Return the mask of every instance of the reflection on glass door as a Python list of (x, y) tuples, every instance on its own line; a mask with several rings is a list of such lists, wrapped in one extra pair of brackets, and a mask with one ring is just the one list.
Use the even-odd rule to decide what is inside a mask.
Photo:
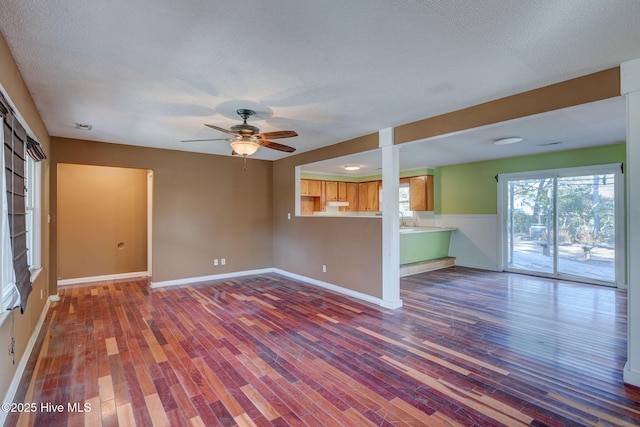
[(573, 278), (597, 283), (616, 284), (616, 173), (598, 173), (594, 174), (559, 175), (543, 177), (507, 178), (505, 198), (506, 208), (505, 258), (507, 270), (529, 272), (563, 278)]

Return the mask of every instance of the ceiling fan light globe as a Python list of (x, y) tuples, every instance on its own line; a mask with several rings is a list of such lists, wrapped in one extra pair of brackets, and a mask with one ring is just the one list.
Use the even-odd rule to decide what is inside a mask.
[(257, 151), (260, 146), (257, 142), (251, 141), (242, 140), (240, 141), (234, 141), (230, 144), (232, 148), (236, 153), (244, 156), (248, 156), (253, 154)]

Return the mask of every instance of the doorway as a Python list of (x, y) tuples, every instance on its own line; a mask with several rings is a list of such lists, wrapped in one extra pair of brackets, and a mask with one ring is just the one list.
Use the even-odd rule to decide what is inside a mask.
[(623, 215), (623, 197), (622, 164), (499, 175), (499, 213), (502, 226), (502, 270), (518, 272), (612, 286), (617, 286), (624, 273)]
[(152, 170), (59, 163), (58, 167), (57, 200), (57, 232), (58, 236), (57, 253), (58, 266), (57, 271), (58, 285), (69, 285), (79, 283), (147, 276), (151, 274), (151, 231), (153, 180)]

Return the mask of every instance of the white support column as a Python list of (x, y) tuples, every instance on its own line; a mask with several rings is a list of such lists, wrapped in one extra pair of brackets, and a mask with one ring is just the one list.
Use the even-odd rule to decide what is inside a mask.
[(382, 176), (383, 180), (382, 195), (382, 269), (383, 281), (382, 299), (384, 307), (394, 309), (403, 306), (400, 297), (400, 276), (399, 255), (400, 251), (399, 220), (399, 148), (394, 145), (394, 133), (393, 128), (387, 128), (379, 131), (379, 143), (382, 153)]
[(637, 262), (640, 257), (640, 58), (631, 61), (621, 64), (621, 93), (626, 96), (627, 106), (627, 122), (626, 161), (625, 170), (627, 190), (626, 188), (627, 209), (626, 213), (627, 239), (628, 248), (627, 253), (628, 279), (628, 358), (623, 371), (623, 382), (640, 387), (640, 263)]

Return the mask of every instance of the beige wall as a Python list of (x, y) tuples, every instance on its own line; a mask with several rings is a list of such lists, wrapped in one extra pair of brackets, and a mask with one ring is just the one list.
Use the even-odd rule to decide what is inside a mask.
[[(378, 148), (378, 134), (372, 134), (325, 148), (285, 158), (274, 162), (273, 186), (274, 190), (274, 250), (274, 266), (283, 270), (333, 284), (379, 298), (382, 298), (382, 268), (381, 264), (382, 244), (382, 222), (380, 218), (295, 217), (295, 166)], [(327, 265), (327, 273), (322, 273), (322, 265)], [(287, 219), (287, 213), (291, 213), (291, 220)]]
[(147, 170), (143, 169), (104, 167), (66, 164), (58, 164), (57, 214), (58, 244), (58, 279), (68, 279), (147, 271)]
[[(42, 245), (41, 262), (43, 269), (33, 284), (33, 291), (29, 299), (25, 313), (14, 312), (14, 328), (16, 361), (14, 365), (12, 358), (6, 350), (10, 343), (11, 335), (11, 319), (7, 317), (0, 326), (0, 346), (3, 350), (0, 354), (0, 399), (4, 397), (17, 367), (17, 362), (22, 358), (30, 338), (41, 315), (47, 298), (49, 262), (49, 228), (47, 224), (47, 216), (49, 212), (49, 174), (50, 166), (48, 161), (44, 161), (42, 165), (42, 178), (41, 187), (42, 191), (41, 234)], [(21, 76), (20, 72), (4, 39), (0, 33), (0, 85), (11, 100), (35, 138), (40, 142), (46, 153), (50, 153), (50, 146), (49, 135)]]
[[(210, 155), (52, 137), (52, 171), (61, 163), (72, 164), (147, 169), (153, 170), (152, 281), (157, 282), (272, 267), (273, 222), (272, 187), (272, 162), (248, 159), (248, 170), (243, 171), (242, 158)], [(55, 248), (58, 244), (58, 230), (61, 213), (57, 209), (57, 176), (51, 175), (51, 208), (52, 212), (51, 243), (51, 269), (56, 272), (58, 261)], [(213, 259), (225, 257), (226, 266), (213, 267)], [(56, 277), (52, 277), (51, 286), (55, 293)]]

